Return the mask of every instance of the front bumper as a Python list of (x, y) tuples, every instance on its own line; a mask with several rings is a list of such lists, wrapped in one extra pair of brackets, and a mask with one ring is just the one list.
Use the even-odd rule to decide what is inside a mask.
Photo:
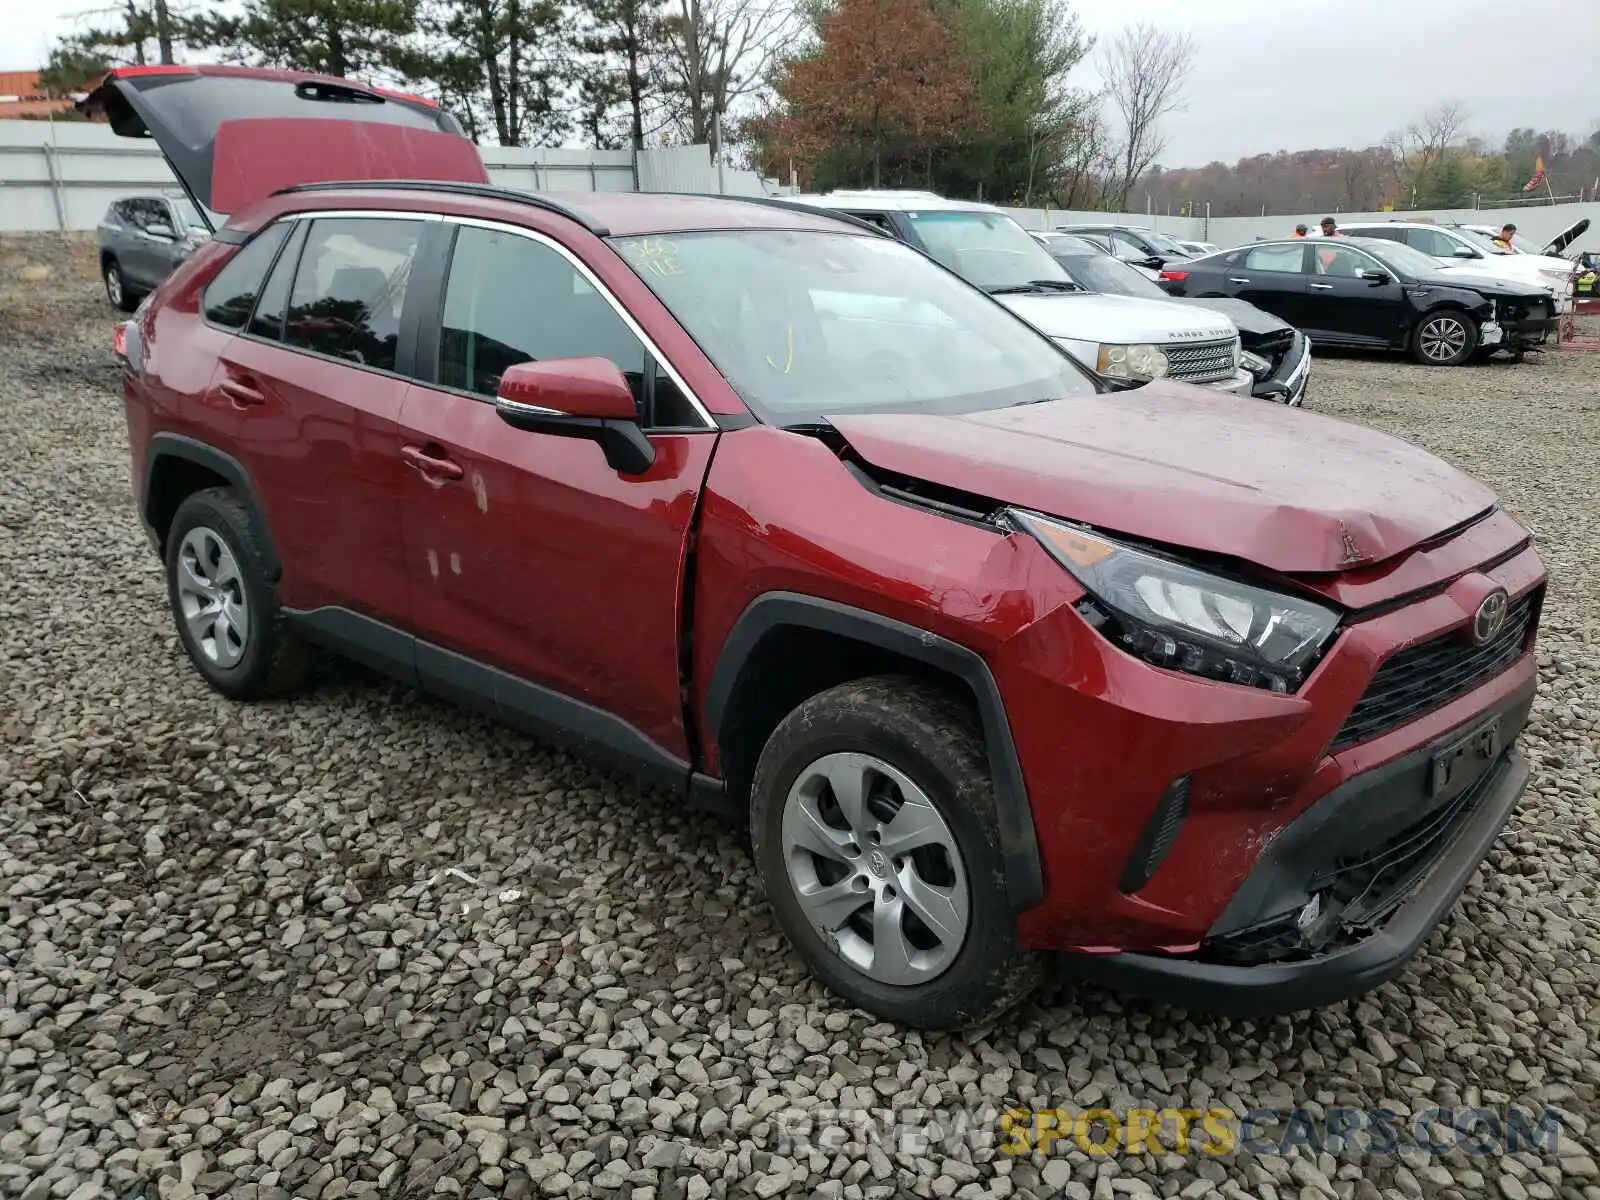
[[(1397, 976), (1450, 911), (1503, 828), (1527, 786), (1528, 764), (1511, 747), (1527, 719), (1533, 696), (1532, 681), (1487, 717), (1499, 731), (1498, 752), (1462, 790), (1435, 801), (1429, 795), (1437, 755), (1460, 736), (1460, 729), (1396, 761), (1353, 778), (1311, 808), (1274, 838), (1197, 955), (1189, 957), (1129, 953), (1075, 958), (1069, 968), (1078, 976), (1195, 1010), (1240, 1017), (1279, 1015), (1330, 1004), (1368, 991)], [(1294, 918), (1307, 907), (1315, 886), (1338, 862), (1360, 863), (1359, 893), (1343, 911), (1362, 905), (1377, 918), (1370, 929), (1342, 936), (1338, 914), (1322, 918), (1332, 936), (1323, 952), (1295, 955), (1285, 947), (1306, 936), (1306, 924)], [(1475, 732), (1484, 728), (1482, 715), (1464, 727)], [(1391, 875), (1386, 896), (1377, 881)], [(1238, 961), (1253, 954), (1265, 961)]]
[(1305, 334), (1297, 330), (1291, 347), (1281, 358), (1272, 372), (1254, 383), (1252, 393), (1255, 397), (1296, 407), (1302, 405), (1308, 388), (1311, 363), (1310, 341)]
[(1250, 395), (1255, 385), (1254, 377), (1246, 370), (1239, 368), (1231, 378), (1201, 385), (1216, 390), (1235, 395), (1243, 396)]

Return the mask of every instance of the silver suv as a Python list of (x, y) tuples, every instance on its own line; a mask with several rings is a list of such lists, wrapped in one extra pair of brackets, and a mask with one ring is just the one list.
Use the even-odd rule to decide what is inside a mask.
[(113, 202), (97, 227), (101, 272), (108, 300), (121, 311), (132, 311), (142, 297), (161, 283), (193, 250), (210, 236), (210, 228), (195, 204), (179, 192), (138, 195)]

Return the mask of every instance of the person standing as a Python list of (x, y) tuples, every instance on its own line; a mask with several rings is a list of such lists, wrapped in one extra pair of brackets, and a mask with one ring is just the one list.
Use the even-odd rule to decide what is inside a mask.
[(1294, 233), (1294, 238), (1304, 238), (1308, 236), (1309, 232), (1308, 225), (1301, 223), (1296, 225)]
[(1331, 216), (1325, 216), (1320, 223), (1321, 234), (1325, 237), (1344, 236), (1338, 232), (1336, 220)]

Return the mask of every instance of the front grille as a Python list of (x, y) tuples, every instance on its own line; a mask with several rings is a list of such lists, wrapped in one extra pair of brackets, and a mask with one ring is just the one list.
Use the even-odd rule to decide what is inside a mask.
[(1159, 346), (1169, 363), (1168, 378), (1185, 383), (1209, 383), (1231, 378), (1236, 370), (1233, 338), (1206, 342), (1164, 344)]
[(1492, 767), (1472, 787), (1380, 842), (1349, 853), (1323, 867), (1308, 881), (1307, 892), (1319, 898), (1319, 918), (1302, 923), (1298, 910), (1205, 943), (1206, 957), (1239, 964), (1292, 961), (1321, 954), (1355, 943), (1377, 931), (1405, 901), (1454, 840), (1501, 772)]
[(1374, 737), (1406, 723), (1469, 692), (1508, 668), (1524, 651), (1535, 623), (1540, 593), (1533, 593), (1514, 603), (1501, 630), (1490, 642), (1476, 646), (1465, 640), (1457, 629), (1395, 655), (1382, 664), (1335, 738), (1331, 748), (1335, 751)]

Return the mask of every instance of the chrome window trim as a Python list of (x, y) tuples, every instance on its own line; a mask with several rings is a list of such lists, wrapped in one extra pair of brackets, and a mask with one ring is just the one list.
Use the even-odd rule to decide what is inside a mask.
[(272, 222), (337, 218), (342, 219), (386, 219), (428, 222), (438, 222), (445, 219), (441, 214), (398, 210), (340, 209), (306, 210), (284, 213)]
[[(446, 215), (438, 218), (465, 227), (479, 228), (516, 235), (553, 250), (580, 274), (609, 305), (686, 398), (706, 430), (718, 429), (717, 421), (677, 369), (611, 291), (581, 259), (557, 240), (539, 231), (509, 223), (480, 218)], [(445, 284), (448, 290), (448, 267)]]

